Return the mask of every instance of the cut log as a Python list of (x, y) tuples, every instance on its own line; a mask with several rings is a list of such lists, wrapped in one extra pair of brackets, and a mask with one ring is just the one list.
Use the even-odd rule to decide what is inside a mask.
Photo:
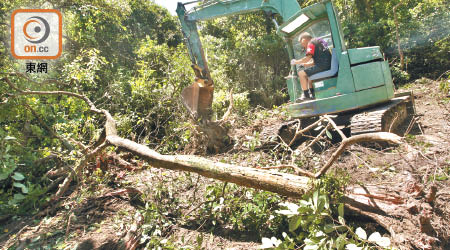
[(214, 162), (200, 157), (188, 155), (162, 155), (148, 148), (133, 141), (121, 138), (117, 136), (106, 136), (108, 142), (124, 150), (130, 151), (146, 160), (153, 167), (192, 172), (199, 174), (205, 177), (212, 178), (219, 180), (234, 183), (243, 186), (265, 190), (281, 194), (286, 196), (300, 198), (308, 188), (308, 183), (310, 178), (295, 175), (239, 166), (218, 162)]

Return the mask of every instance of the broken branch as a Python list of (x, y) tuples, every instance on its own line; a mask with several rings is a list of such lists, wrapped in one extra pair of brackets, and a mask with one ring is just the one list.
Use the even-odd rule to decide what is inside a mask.
[(17, 95), (65, 95), (75, 97), (80, 99), (86, 102), (90, 108), (91, 111), (95, 113), (102, 114), (102, 110), (97, 109), (90, 99), (83, 95), (71, 92), (65, 91), (25, 91), (20, 89), (13, 84), (11, 82), (7, 76), (6, 75), (3, 79), (11, 88), (17, 91), (18, 92), (14, 94)]
[(297, 140), (299, 136), (312, 129), (317, 126), (319, 123), (325, 119), (322, 116), (321, 118), (312, 124), (301, 130), (296, 132), (296, 133), (294, 137), (290, 142), (288, 145), (290, 146)]
[(230, 103), (228, 108), (221, 120), (217, 121), (221, 124), (227, 121), (229, 117), (231, 114), (234, 104), (233, 93), (233, 89), (230, 89), (229, 96)]
[(318, 134), (320, 135), (318, 135), (306, 146), (300, 151), (302, 151), (309, 147), (310, 147), (320, 140), (320, 139), (330, 126), (330, 124), (329, 124)]
[(328, 121), (339, 134), (343, 140), (348, 138), (347, 137), (344, 133), (343, 133), (341, 129), (339, 129), (335, 122), (334, 122), (330, 116), (326, 115), (322, 116), (327, 120), (328, 120)]
[(368, 141), (382, 141), (391, 143), (396, 144), (402, 144), (401, 137), (395, 134), (386, 132), (379, 132), (375, 133), (372, 133), (357, 135), (343, 140), (341, 144), (338, 149), (334, 152), (329, 160), (320, 170), (314, 177), (318, 178), (328, 171), (328, 170), (337, 159), (344, 151), (347, 147), (351, 145), (359, 142)]

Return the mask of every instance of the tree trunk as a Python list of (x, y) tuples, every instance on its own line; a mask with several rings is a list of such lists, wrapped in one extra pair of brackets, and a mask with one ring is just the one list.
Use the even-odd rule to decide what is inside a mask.
[(402, 71), (404, 67), (404, 56), (403, 52), (401, 48), (399, 32), (399, 26), (398, 19), (396, 11), (398, 7), (402, 4), (402, 0), (400, 0), (398, 4), (393, 7), (394, 21), (395, 22), (396, 34), (397, 45), (400, 58), (400, 67)]
[(283, 195), (297, 198), (301, 197), (308, 188), (308, 184), (309, 178), (295, 175), (245, 167), (237, 166), (225, 163), (215, 162), (199, 157), (188, 155), (162, 155), (157, 152), (135, 142), (113, 135), (105, 137), (108, 142), (141, 157), (151, 164), (152, 168), (153, 167), (192, 172), (196, 173), (205, 177), (212, 178), (223, 181), (230, 182), (243, 186), (269, 191)]

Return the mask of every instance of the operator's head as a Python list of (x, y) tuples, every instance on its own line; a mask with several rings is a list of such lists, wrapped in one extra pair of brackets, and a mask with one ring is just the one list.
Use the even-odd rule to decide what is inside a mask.
[(308, 32), (305, 32), (300, 35), (298, 40), (301, 44), (303, 48), (306, 48), (309, 42), (311, 41), (312, 37)]

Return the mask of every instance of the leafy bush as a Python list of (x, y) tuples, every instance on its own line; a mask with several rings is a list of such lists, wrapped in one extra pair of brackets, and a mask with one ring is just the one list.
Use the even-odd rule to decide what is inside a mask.
[(9, 214), (24, 213), (43, 197), (41, 197), (45, 190), (39, 185), (35, 179), (28, 177), (26, 165), (20, 163), (22, 159), (19, 157), (17, 145), (16, 138), (6, 135), (5, 131), (0, 128), (0, 214)]
[(227, 92), (232, 88), (238, 93), (248, 93), (247, 97), (252, 108), (258, 105), (271, 108), (274, 105), (279, 105), (286, 101), (285, 81), (283, 77), (287, 75), (289, 68), (288, 56), (284, 47), (284, 43), (276, 33), (273, 23), (260, 12), (244, 15), (227, 17), (205, 22), (205, 27), (202, 31), (203, 34), (202, 39), (212, 77), (215, 82), (215, 87), (221, 91)]
[(448, 80), (441, 80), (440, 83), (440, 90), (443, 92), (448, 94), (449, 92), (450, 94), (450, 76)]
[[(415, 0), (404, 2), (397, 6), (396, 12), (398, 19), (400, 42), (405, 58), (405, 66), (402, 73), (395, 65), (392, 69), (396, 84), (402, 84), (408, 79), (407, 74), (413, 80), (423, 77), (436, 79), (441, 73), (449, 69), (450, 63), (448, 53), (450, 46), (450, 36), (448, 29), (450, 22), (450, 14), (447, 1), (442, 0)], [(390, 61), (398, 61), (399, 56), (398, 52), (393, 8), (401, 1), (392, 1), (382, 0), (374, 2), (360, 1), (349, 2), (342, 0), (338, 0), (334, 2), (339, 12), (348, 48), (372, 46), (380, 46)]]
[[(344, 216), (344, 203), (339, 203), (336, 205), (332, 205), (329, 200), (328, 195), (318, 189), (307, 194), (296, 204), (287, 202), (279, 204), (285, 209), (276, 212), (289, 217), (289, 234), (283, 232), (283, 241), (275, 237), (269, 238), (262, 238), (262, 248), (289, 249), (297, 249), (302, 245), (304, 250), (321, 250), (336, 249), (340, 250), (344, 248), (350, 250), (375, 249), (376, 244), (381, 247), (390, 247), (390, 242), (389, 238), (381, 236), (379, 232), (374, 232), (368, 238), (366, 232), (360, 227), (354, 230), (345, 223)], [(337, 220), (333, 215), (337, 209)]]
[(22, 182), (26, 178), (23, 174), (17, 171), (16, 170), (18, 166), (18, 157), (11, 154), (11, 141), (16, 140), (16, 138), (9, 136), (3, 136), (0, 134), (0, 196), (0, 211), (6, 211), (6, 209), (12, 207), (16, 205), (26, 198), (24, 195), (28, 194), (28, 189)]
[(410, 82), (410, 75), (405, 71), (400, 69), (399, 65), (391, 65), (391, 69), (392, 77), (393, 81), (396, 86), (401, 86), (409, 82)]
[[(221, 118), (227, 110), (230, 104), (229, 95), (230, 94), (223, 90), (219, 90), (214, 93), (214, 98), (212, 106), (214, 112), (217, 119), (221, 119)], [(247, 114), (251, 107), (249, 101), (247, 92), (243, 92), (241, 93), (233, 93), (233, 113), (243, 116), (247, 115)]]
[(280, 249), (326, 250), (331, 249), (336, 249), (341, 250), (345, 248), (351, 250), (374, 249), (378, 247), (389, 247), (390, 241), (388, 237), (383, 237), (377, 232), (372, 233), (369, 238), (366, 233), (361, 227), (354, 230), (352, 226), (347, 224), (344, 218), (344, 205), (341, 201), (343, 194), (344, 187), (348, 182), (348, 177), (340, 173), (336, 176), (327, 175), (323, 178), (312, 183), (312, 189), (307, 193), (297, 203), (285, 202), (278, 203), (280, 208), (275, 213), (288, 219), (288, 228), (280, 230), (282, 236), (263, 237), (261, 248)]
[(243, 232), (249, 231), (258, 233), (261, 236), (270, 234), (278, 235), (279, 231), (286, 227), (285, 220), (273, 212), (280, 207), (278, 204), (281, 200), (279, 196), (270, 192), (254, 190), (240, 187), (234, 184), (216, 184), (207, 187), (205, 197), (207, 202), (200, 209), (199, 213), (209, 226), (215, 227), (218, 226), (230, 225), (235, 230)]

